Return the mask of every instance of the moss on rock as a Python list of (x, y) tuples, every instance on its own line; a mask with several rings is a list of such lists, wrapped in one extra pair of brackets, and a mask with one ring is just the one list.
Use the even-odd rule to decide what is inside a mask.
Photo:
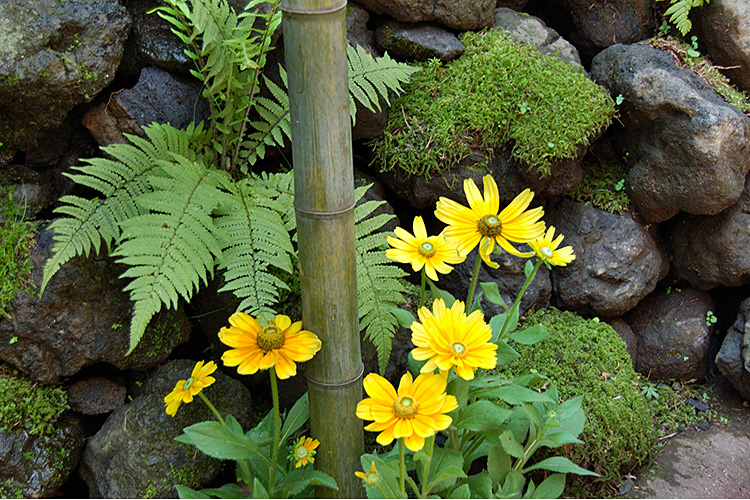
[(513, 40), (508, 34), (493, 30), (483, 33), (464, 33), (460, 39), (467, 49), (463, 56), (443, 66), (434, 60), (412, 76), (405, 94), (393, 102), (388, 123), (375, 149), (376, 159), (383, 171), (401, 169), (413, 175), (438, 175), (445, 169), (456, 165), (477, 152), (489, 160), (495, 148), (512, 145), (512, 154), (515, 159), (547, 175), (552, 161), (573, 158), (579, 153), (579, 146), (607, 127), (615, 113), (614, 103), (603, 88), (597, 85), (580, 70), (554, 57), (541, 54), (536, 47)]
[(0, 429), (7, 431), (22, 429), (30, 435), (48, 435), (53, 432), (55, 420), (69, 407), (67, 403), (67, 395), (64, 390), (58, 387), (46, 386), (35, 384), (8, 367), (0, 365)]
[(0, 189), (0, 263), (0, 315), (10, 318), (10, 307), (17, 291), (22, 289), (32, 294), (33, 288), (31, 277), (32, 264), (31, 259), (31, 253), (37, 228), (33, 223), (25, 221), (20, 207), (16, 203), (12, 194)]
[(535, 370), (550, 378), (550, 385), (556, 384), (562, 400), (583, 395), (582, 406), (587, 416), (585, 428), (579, 438), (585, 443), (563, 451), (574, 462), (602, 476), (594, 480), (569, 474), (566, 495), (581, 496), (611, 496), (612, 491), (609, 486), (618, 486), (624, 476), (649, 460), (657, 445), (657, 434), (646, 399), (639, 391), (638, 376), (634, 370), (624, 342), (607, 323), (582, 318), (574, 313), (551, 309), (534, 311), (525, 321), (525, 325), (540, 324), (550, 332), (549, 336), (534, 346), (514, 345), (521, 357), (500, 369), (507, 376), (520, 376)]

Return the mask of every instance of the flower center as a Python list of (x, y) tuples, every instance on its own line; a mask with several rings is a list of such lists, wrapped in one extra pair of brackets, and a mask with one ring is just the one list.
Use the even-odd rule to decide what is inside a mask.
[(283, 330), (273, 325), (270, 325), (263, 328), (257, 335), (257, 342), (259, 347), (265, 351), (269, 351), (274, 349), (278, 349), (282, 347), (285, 339)]
[(479, 232), (486, 237), (493, 237), (501, 234), (502, 230), (502, 223), (500, 219), (495, 215), (485, 215), (477, 223)]
[(554, 254), (553, 250), (546, 246), (544, 246), (540, 248), (540, 252), (544, 258), (548, 259), (553, 258)]
[(426, 257), (431, 257), (435, 255), (436, 251), (434, 245), (428, 242), (425, 242), (420, 245), (418, 249), (418, 253)]
[(413, 417), (417, 414), (418, 408), (418, 404), (416, 400), (409, 396), (399, 396), (395, 402), (393, 406), (394, 412), (397, 417), (401, 419), (409, 419)]
[(454, 342), (449, 348), (449, 353), (457, 358), (462, 359), (466, 356), (468, 350), (464, 344), (460, 342)]
[(307, 448), (303, 445), (304, 446), (298, 446), (296, 450), (296, 455), (298, 459), (302, 459), (308, 456), (308, 452)]
[(186, 380), (182, 390), (185, 391), (187, 391), (190, 387), (194, 381), (193, 377), (191, 377)]

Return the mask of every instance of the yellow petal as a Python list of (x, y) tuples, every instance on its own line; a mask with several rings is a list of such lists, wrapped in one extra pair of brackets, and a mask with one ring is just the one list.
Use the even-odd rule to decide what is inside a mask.
[(425, 442), (424, 438), (420, 436), (415, 433), (413, 433), (404, 439), (404, 443), (408, 449), (414, 452), (420, 451), (423, 447)]
[(392, 384), (385, 378), (375, 373), (370, 373), (365, 378), (363, 382), (364, 389), (371, 398), (383, 401), (395, 402), (398, 396)]
[(416, 216), (413, 221), (413, 228), (415, 239), (420, 241), (427, 240), (428, 236), (427, 235), (426, 228), (423, 220), (421, 216)]

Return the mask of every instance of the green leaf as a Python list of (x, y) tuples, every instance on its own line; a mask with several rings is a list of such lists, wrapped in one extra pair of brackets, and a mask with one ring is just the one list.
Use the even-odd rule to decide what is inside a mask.
[(581, 406), (582, 402), (582, 396), (569, 399), (562, 404), (556, 410), (557, 419), (560, 425), (559, 430), (567, 432), (576, 438), (583, 431), (586, 420), (586, 416), (584, 411)]
[(464, 484), (452, 490), (448, 497), (450, 499), (471, 499), (471, 493), (470, 488), (468, 484)]
[(481, 282), (480, 286), (484, 295), (484, 297), (492, 303), (497, 305), (501, 305), (507, 312), (508, 308), (506, 305), (499, 292), (498, 286), (496, 282)]
[(520, 354), (503, 340), (496, 342), (498, 348), (496, 352), (497, 356), (497, 366), (507, 364), (519, 358)]
[(460, 429), (464, 429), (479, 432), (483, 432), (489, 429), (498, 427), (510, 416), (511, 411), (501, 407), (495, 403), (487, 400), (479, 400), (472, 403), (462, 411), (455, 425)]
[(447, 489), (453, 487), (457, 479), (467, 477), (463, 470), (463, 457), (457, 450), (442, 448), (435, 446), (428, 476), (428, 490), (433, 492)]
[(550, 457), (524, 469), (524, 473), (534, 470), (541, 469), (550, 470), (554, 472), (567, 473), (571, 473), (588, 476), (601, 477), (597, 473), (584, 469), (565, 457), (557, 456), (555, 457)]
[(334, 490), (338, 490), (337, 482), (330, 476), (321, 471), (315, 470), (310, 467), (294, 468), (275, 486), (275, 490), (278, 494), (279, 490), (284, 493), (284, 497), (293, 497), (298, 494), (308, 486), (320, 486)]
[(180, 499), (207, 499), (211, 497), (201, 492), (182, 485), (174, 485)]
[(538, 499), (552, 499), (559, 498), (563, 491), (564, 490), (566, 477), (564, 474), (552, 474), (542, 481), (536, 488), (531, 498)]
[(267, 490), (264, 485), (260, 482), (258, 478), (254, 478), (253, 483), (253, 498), (263, 499), (264, 498), (271, 498)]
[(525, 482), (524, 476), (516, 470), (511, 470), (504, 481), (501, 491), (501, 498), (520, 498), (522, 493)]
[(464, 480), (464, 484), (468, 485), (470, 489), (472, 498), (492, 498), (492, 483), (488, 471), (484, 469), (481, 473), (470, 476)]
[(238, 484), (230, 483), (217, 488), (212, 488), (202, 489), (201, 493), (219, 498), (230, 499), (240, 499), (247, 498), (248, 492), (240, 487)]
[(306, 423), (309, 418), (309, 399), (308, 394), (306, 391), (295, 403), (286, 416), (281, 432), (280, 442), (285, 443), (287, 439)]
[(427, 360), (418, 361), (413, 358), (411, 350), (408, 355), (408, 361), (409, 369), (412, 374), (415, 378), (421, 373), (421, 369), (427, 362)]
[(509, 383), (501, 386), (485, 388), (473, 392), (473, 395), (484, 398), (498, 398), (503, 400), (512, 405), (517, 405), (528, 402), (538, 402), (547, 403), (552, 402), (549, 396), (512, 383)]
[(515, 458), (521, 458), (524, 454), (524, 450), (522, 446), (518, 443), (510, 430), (505, 430), (499, 437), (500, 444), (507, 454)]
[(398, 476), (398, 471), (397, 454), (395, 459), (390, 461), (386, 461), (381, 457), (375, 454), (363, 454), (360, 459), (363, 471), (368, 472), (370, 471), (371, 462), (373, 461), (380, 477), (380, 481), (377, 487), (366, 487), (368, 498), (382, 498), (382, 495), (378, 488), (381, 488), (385, 494), (385, 498), (391, 499), (402, 498), (407, 498), (406, 494), (400, 492)]
[(448, 292), (443, 290), (440, 290), (431, 280), (427, 280), (428, 286), (429, 284), (431, 294), (434, 299), (441, 299), (444, 301), (447, 308), (450, 308), (456, 300), (455, 297)]
[(532, 345), (540, 341), (550, 334), (541, 324), (537, 324), (520, 331), (513, 332), (507, 336), (516, 342), (525, 345)]
[[(181, 435), (177, 436), (175, 440), (193, 445), (208, 456), (223, 460), (240, 460), (258, 457), (268, 460), (260, 451), (256, 443), (244, 434), (231, 431), (216, 421), (205, 421), (186, 427)], [(231, 416), (226, 419), (228, 423)]]
[(511, 457), (500, 444), (495, 444), (490, 450), (487, 460), (487, 466), (488, 476), (491, 480), (491, 482), (498, 485), (503, 484), (508, 473), (511, 469)]
[(398, 307), (390, 306), (391, 310), (394, 315), (399, 322), (400, 326), (404, 328), (410, 328), (413, 322), (417, 321), (413, 314), (409, 311)]

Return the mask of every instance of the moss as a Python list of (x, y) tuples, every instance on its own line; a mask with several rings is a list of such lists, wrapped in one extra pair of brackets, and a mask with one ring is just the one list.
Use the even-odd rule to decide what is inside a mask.
[(15, 202), (13, 194), (0, 190), (0, 315), (10, 318), (10, 306), (18, 290), (23, 290), (29, 293), (34, 293), (31, 277), (32, 264), (31, 259), (31, 251), (33, 247), (36, 227), (33, 223), (24, 220), (22, 209)]
[(0, 428), (7, 431), (21, 429), (32, 435), (50, 435), (54, 428), (54, 422), (69, 407), (67, 403), (67, 394), (59, 387), (43, 386), (33, 383), (8, 367), (0, 366)]
[(515, 345), (521, 358), (497, 370), (507, 376), (521, 376), (533, 370), (550, 377), (550, 384), (557, 385), (561, 399), (583, 396), (582, 406), (587, 416), (586, 426), (579, 438), (585, 443), (567, 450), (567, 456), (576, 463), (600, 474), (602, 478), (592, 479), (569, 474), (566, 495), (579, 496), (612, 496), (610, 486), (619, 486), (624, 475), (650, 460), (657, 444), (657, 436), (646, 399), (639, 391), (639, 377), (635, 372), (623, 341), (609, 325), (593, 320), (587, 320), (573, 313), (549, 309), (534, 312), (525, 321), (526, 325), (541, 323), (551, 334), (538, 344), (531, 346)]
[(547, 175), (551, 161), (576, 157), (579, 146), (606, 127), (615, 113), (614, 103), (604, 90), (592, 81), (581, 71), (554, 57), (541, 54), (535, 47), (512, 40), (509, 35), (493, 30), (484, 33), (464, 33), (461, 38), (466, 48), (464, 55), (443, 67), (436, 61), (430, 61), (412, 76), (404, 95), (394, 101), (384, 134), (375, 147), (375, 159), (384, 171), (400, 169), (415, 175), (433, 175), (458, 164), (473, 154), (478, 153), (488, 159), (477, 167), (485, 166), (496, 148), (510, 145), (515, 159)]
[(587, 203), (607, 212), (621, 214), (625, 211), (633, 211), (628, 195), (625, 191), (625, 179), (627, 175), (627, 168), (621, 163), (605, 163), (588, 156), (583, 163), (583, 180), (569, 195), (576, 201)]

